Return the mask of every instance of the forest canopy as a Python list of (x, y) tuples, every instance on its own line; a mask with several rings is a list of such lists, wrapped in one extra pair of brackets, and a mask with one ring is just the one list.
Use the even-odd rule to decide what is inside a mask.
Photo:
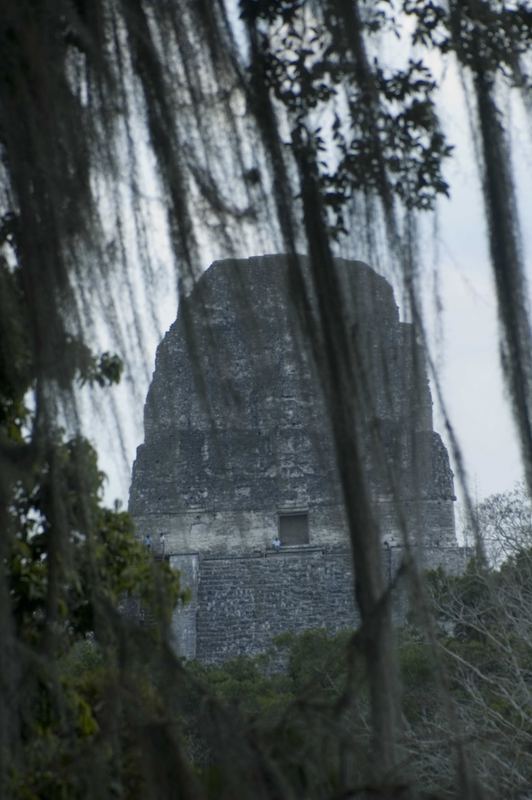
[[(429, 796), (456, 797), (521, 796), (530, 772), (517, 758), (495, 786), (473, 748), (480, 700), (493, 724), (488, 736), (519, 733), (519, 748), (528, 746), (529, 719), (521, 710), (530, 690), (526, 636), (516, 628), (528, 584), (515, 578), (528, 564), (519, 554), (493, 578), (478, 552), (481, 581), (469, 576), (466, 620), (449, 632), (452, 667), (435, 657), (445, 625), (435, 601), (445, 595), (462, 596), (465, 587), (425, 581), (412, 569), (412, 586), (423, 609), (419, 637), (406, 653), (396, 646), (360, 453), (351, 427), (357, 406), (352, 357), (342, 319), (342, 296), (332, 257), (358, 238), (369, 254), (387, 252), (402, 279), (409, 312), (423, 340), (425, 329), (419, 294), (419, 225), (449, 191), (444, 165), (454, 154), (438, 115), (435, 56), (458, 68), (469, 102), (498, 306), (502, 363), (518, 432), (528, 490), (532, 489), (531, 339), (519, 220), (505, 110), (508, 93), (518, 98), (529, 116), (532, 8), (521, 0), (373, 0), (158, 0), (4, 0), (0, 25), (0, 560), (0, 796), (22, 798), (286, 797)], [(79, 419), (80, 387), (106, 387), (120, 380), (123, 364), (139, 364), (145, 327), (151, 324), (150, 285), (157, 279), (145, 194), (146, 163), (162, 201), (174, 275), (180, 292), (188, 292), (206, 265), (202, 258), (212, 245), (230, 255), (244, 245), (282, 250), (293, 260), (293, 294), (307, 327), (328, 402), (345, 494), (362, 623), (353, 646), (344, 648), (346, 668), (332, 677), (343, 684), (333, 703), (360, 717), (363, 727), (331, 729), (333, 779), (325, 784), (314, 779), (316, 753), (308, 731), (285, 728), (287, 751), (299, 754), (286, 771), (245, 718), (236, 727), (230, 710), (205, 679), (179, 662), (169, 646), (169, 613), (176, 601), (186, 601), (171, 570), (150, 560), (135, 536), (127, 513), (102, 507), (102, 474)], [(435, 683), (446, 725), (436, 724), (449, 752), (444, 782), (427, 788), (409, 734), (422, 717), (425, 738), (434, 735), (434, 717), (426, 717), (405, 673), (404, 659)], [(509, 625), (494, 612), (478, 631), (472, 609), (507, 591), (510, 572), (520, 593), (508, 598)], [(210, 746), (197, 753), (186, 729), (193, 700)], [(297, 252), (307, 252), (318, 306), (307, 298), (298, 268)], [(509, 659), (521, 695), (500, 692), (501, 652)], [(459, 443), (447, 422), (459, 479), (467, 490)], [(471, 665), (466, 684), (457, 684), (456, 664)], [(128, 593), (146, 610), (144, 615), (126, 611)], [(299, 682), (296, 704), (305, 709), (305, 686)], [(468, 502), (473, 535), (479, 535), (472, 502)], [(475, 676), (500, 690), (480, 688)], [(100, 347), (102, 324), (108, 346)], [(439, 397), (438, 372), (431, 374)], [(357, 763), (357, 774), (341, 765)]]

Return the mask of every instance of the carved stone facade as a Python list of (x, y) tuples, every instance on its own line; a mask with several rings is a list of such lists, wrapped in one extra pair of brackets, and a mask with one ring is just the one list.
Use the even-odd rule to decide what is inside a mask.
[[(338, 630), (356, 623), (349, 538), (332, 437), (318, 374), (291, 298), (290, 267), (284, 255), (215, 262), (203, 275), (189, 297), (182, 301), (177, 319), (158, 347), (155, 370), (145, 406), (145, 443), (138, 448), (130, 495), (130, 508), (140, 533), (150, 532), (155, 545), (164, 532), (165, 552), (192, 590), (192, 601), (175, 615), (176, 646), (183, 655), (214, 661), (264, 650), (276, 634), (316, 627)], [(454, 571), (461, 567), (462, 556), (454, 535), (453, 480), (445, 447), (432, 425), (432, 404), (423, 356), (411, 325), (400, 322), (391, 286), (364, 263), (338, 259), (334, 263), (345, 301), (345, 330), (356, 344), (364, 407), (354, 425), (363, 444), (366, 483), (381, 531), (383, 564), (391, 578), (402, 558), (405, 535), (414, 543), (419, 560), (428, 566), (443, 566)], [(303, 258), (303, 276), (310, 287), (310, 273)], [(403, 613), (403, 599), (397, 597), (397, 614)]]

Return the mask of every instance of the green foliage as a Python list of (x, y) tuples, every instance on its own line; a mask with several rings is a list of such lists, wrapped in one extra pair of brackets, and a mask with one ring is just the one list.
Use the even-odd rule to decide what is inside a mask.
[(57, 617), (62, 623), (64, 632), (75, 638), (94, 631), (95, 615), (107, 608), (117, 608), (126, 595), (134, 593), (147, 608), (159, 614), (164, 597), (164, 618), (168, 618), (180, 595), (177, 577), (168, 567), (166, 562), (154, 563), (134, 533), (132, 521), (127, 513), (110, 510), (100, 506), (104, 477), (97, 467), (96, 452), (86, 440), (77, 437), (64, 443), (59, 436), (28, 486), (19, 483), (14, 493), (9, 521), (12, 545), (9, 561), (10, 589), (14, 617), (21, 633), (29, 637), (41, 636), (52, 597), (50, 589), (50, 545), (53, 535), (51, 528), (58, 516), (62, 522), (62, 551), (53, 555), (57, 583), (53, 600)]
[[(354, 195), (361, 192), (398, 198), (408, 209), (432, 210), (438, 194), (448, 195), (449, 188), (443, 176), (442, 166), (453, 150), (440, 130), (433, 97), (437, 87), (429, 69), (422, 61), (410, 59), (404, 68), (389, 69), (377, 58), (371, 71), (361, 41), (347, 35), (348, 22), (332, 4), (326, 4), (320, 14), (297, 2), (241, 2), (242, 16), (257, 26), (259, 32), (262, 75), (264, 82), (285, 112), (291, 129), (290, 142), (292, 152), (305, 163), (315, 165), (323, 202), (329, 213), (330, 232), (334, 237), (346, 232), (347, 209)], [(369, 37), (387, 30), (398, 32), (393, 7), (387, 2), (369, 4), (364, 10), (364, 27)], [(352, 30), (359, 23), (353, 10)]]
[[(138, 739), (120, 696), (128, 682), (135, 687), (132, 708), (143, 708), (146, 714), (157, 715), (163, 707), (153, 674), (147, 673), (148, 653), (159, 647), (176, 604), (184, 600), (178, 577), (165, 561), (155, 561), (136, 536), (130, 515), (102, 506), (104, 475), (98, 468), (96, 450), (79, 435), (66, 439), (63, 431), (48, 429), (45, 436), (35, 437), (38, 376), (28, 300), (18, 262), (0, 257), (0, 459), (17, 447), (18, 460), (11, 463), (1, 487), (6, 504), (0, 504), (1, 563), (6, 579), (10, 621), (8, 641), (16, 641), (19, 673), (15, 690), (19, 699), (8, 719), (12, 730), (20, 733), (8, 773), (0, 769), (0, 792), (17, 800), (69, 800), (91, 794), (93, 780), (100, 780), (119, 797), (142, 797), (143, 785), (138, 772)], [(66, 389), (72, 381), (105, 387), (120, 380), (122, 365), (118, 357), (107, 352), (97, 356), (78, 338), (56, 329), (58, 360), (48, 365), (47, 379)], [(118, 630), (142, 641), (142, 663), (134, 649), (128, 666), (121, 663)], [(4, 216), (0, 245), (16, 248), (16, 216)], [(150, 625), (141, 624), (139, 611), (154, 622)], [(96, 775), (82, 767), (89, 762)]]
[[(129, 705), (156, 716), (164, 706), (150, 662), (150, 651), (157, 652), (161, 627), (165, 628), (177, 603), (183, 601), (178, 574), (173, 572), (165, 561), (155, 561), (136, 536), (130, 515), (101, 506), (104, 476), (98, 469), (95, 451), (87, 441), (79, 437), (66, 441), (59, 434), (28, 483), (16, 485), (9, 511), (7, 540), (11, 543), (4, 565), (9, 577), (9, 598), (18, 641), (26, 648), (30, 660), (22, 688), (26, 698), (19, 711), (24, 745), (10, 778), (10, 790), (16, 799), (62, 800), (88, 795), (92, 778), (78, 767), (88, 758), (101, 770), (99, 779), (115, 785), (119, 796), (142, 798), (142, 787), (137, 770), (137, 743), (133, 724), (120, 698), (130, 683), (135, 689)], [(142, 658), (132, 649), (129, 663), (122, 664), (114, 627), (141, 641)], [(52, 663), (38, 659), (37, 652), (51, 650), (55, 656)], [(138, 608), (154, 623), (142, 626)], [(53, 550), (59, 534), (62, 544), (59, 552)]]
[[(19, 711), (24, 745), (10, 778), (10, 791), (16, 800), (61, 800), (87, 796), (93, 778), (79, 767), (88, 759), (100, 770), (98, 779), (116, 787), (117, 796), (141, 798), (143, 784), (138, 771), (138, 739), (130, 714), (161, 715), (164, 704), (149, 657), (160, 645), (160, 630), (165, 629), (176, 604), (183, 601), (178, 578), (165, 561), (156, 561), (136, 537), (129, 514), (102, 507), (101, 498), (104, 477), (97, 467), (96, 453), (87, 441), (78, 437), (65, 442), (60, 435), (33, 475), (32, 484), (16, 485), (10, 510), (8, 541), (12, 542), (5, 564), (9, 578), (9, 597), (18, 640), (31, 654), (52, 648), (53, 664), (32, 655), (24, 682), (25, 702)], [(114, 629), (128, 631), (133, 643), (138, 638), (143, 658), (130, 645), (128, 662), (123, 663)], [(62, 523), (60, 552), (53, 551), (58, 519)], [(143, 626), (138, 610), (154, 622)]]
[(438, 688), (438, 678), (433, 647), (421, 637), (413, 636), (407, 628), (400, 638), (399, 654), (400, 672), (404, 715), (409, 724), (414, 726), (428, 717), (437, 713), (441, 700)]
[(266, 666), (263, 658), (255, 659), (241, 657), (218, 667), (209, 667), (196, 664), (190, 668), (218, 699), (263, 726), (267, 719), (269, 725), (283, 714), (287, 703), (294, 700), (293, 687), (289, 679), (284, 673), (270, 674), (264, 670)]
[[(314, 797), (338, 791), (348, 774), (353, 781), (362, 781), (366, 764), (363, 742), (367, 746), (366, 724), (367, 694), (359, 655), (350, 648), (352, 634), (346, 631), (332, 637), (322, 630), (304, 632), (299, 636), (288, 634), (279, 637), (270, 654), (256, 658), (241, 658), (219, 666), (191, 665), (186, 667), (244, 731), (249, 730), (273, 765), (285, 789), (301, 796), (310, 791)], [(196, 750), (203, 753), (197, 765), (212, 798), (221, 797), (226, 783), (222, 751), (210, 741), (209, 737), (197, 722), (197, 708), (193, 708), (188, 722)], [(354, 758), (351, 750), (359, 736), (359, 750)], [(241, 768), (237, 762), (234, 767), (237, 772)]]
[[(287, 702), (319, 697), (321, 701), (335, 703), (344, 690), (348, 672), (348, 646), (353, 635), (348, 631), (332, 636), (322, 629), (305, 632), (297, 636), (289, 633), (278, 636), (270, 652), (255, 658), (241, 657), (220, 666), (212, 667), (195, 664), (192, 668), (201, 680), (206, 681), (216, 696), (225, 702), (233, 704), (246, 714), (258, 716), (286, 708)], [(272, 719), (278, 720), (274, 712)]]
[(516, 69), (519, 57), (529, 52), (532, 29), (532, 13), (529, 2), (522, 0), (512, 3), (482, 1), (441, 4), (437, 2), (425, 2), (421, 0), (404, 0), (403, 7), (406, 14), (415, 18), (416, 24), (413, 35), (413, 42), (432, 49), (437, 48), (443, 53), (455, 52), (463, 64), (477, 70), (481, 57), (484, 68), (495, 71), (514, 82), (518, 76)]

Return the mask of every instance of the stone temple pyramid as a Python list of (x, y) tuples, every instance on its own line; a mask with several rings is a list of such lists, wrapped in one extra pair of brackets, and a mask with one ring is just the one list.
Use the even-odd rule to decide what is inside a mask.
[[(129, 505), (140, 535), (150, 534), (155, 554), (169, 558), (191, 590), (191, 602), (174, 613), (175, 646), (183, 656), (216, 662), (238, 655), (264, 652), (277, 634), (321, 627), (334, 631), (356, 625), (350, 540), (326, 402), (308, 338), (292, 298), (289, 258), (278, 255), (214, 262), (181, 303), (178, 316), (159, 346), (144, 414), (145, 438), (134, 463)], [(353, 425), (362, 444), (364, 476), (380, 531), (383, 567), (391, 580), (408, 548), (423, 566), (460, 570), (464, 556), (456, 542), (453, 507), (454, 489), (447, 451), (432, 424), (432, 403), (423, 354), (412, 325), (400, 321), (390, 284), (362, 262), (335, 259), (335, 267), (345, 300), (345, 329), (362, 355), (357, 366), (366, 403)], [(404, 596), (397, 592), (397, 615), (404, 614)], [(300, 258), (302, 274), (308, 276), (308, 263)]]

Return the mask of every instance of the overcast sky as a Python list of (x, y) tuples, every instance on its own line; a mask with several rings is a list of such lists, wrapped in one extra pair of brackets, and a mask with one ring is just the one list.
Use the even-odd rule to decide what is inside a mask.
[[(442, 100), (448, 136), (457, 144), (456, 156), (449, 165), (448, 174), (452, 189), (451, 201), (441, 203), (439, 261), (438, 273), (441, 284), (443, 337), (433, 336), (433, 345), (441, 355), (441, 373), (444, 379), (446, 402), (464, 454), (471, 490), (480, 499), (495, 492), (505, 491), (522, 478), (522, 470), (513, 421), (503, 381), (499, 358), (497, 309), (488, 251), (479, 178), (471, 143), (467, 111), (457, 75), (450, 70), (443, 82)], [(529, 222), (532, 193), (532, 153), (526, 124), (517, 106), (507, 110), (506, 118), (512, 137), (514, 163), (520, 204), (526, 271), (530, 281), (531, 272), (532, 232)], [(437, 333), (437, 316), (433, 311), (426, 316)]]

